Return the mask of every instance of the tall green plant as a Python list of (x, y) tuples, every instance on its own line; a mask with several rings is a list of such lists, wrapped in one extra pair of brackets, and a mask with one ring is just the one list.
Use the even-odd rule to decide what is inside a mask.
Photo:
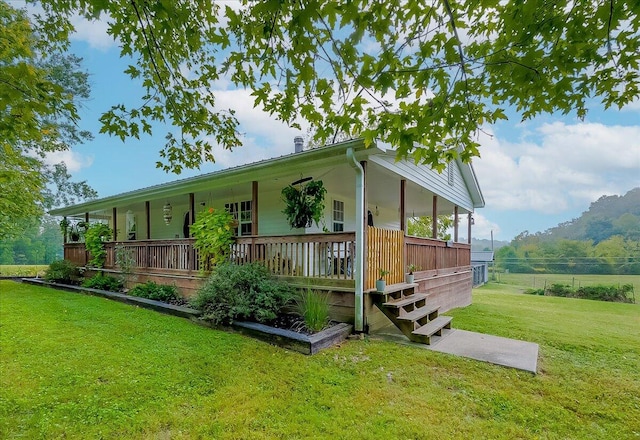
[(190, 231), (195, 240), (194, 246), (199, 252), (201, 270), (206, 271), (217, 265), (229, 260), (230, 250), (234, 240), (234, 230), (233, 226), (234, 218), (231, 213), (223, 209), (217, 210), (213, 208), (209, 208), (204, 210), (198, 214), (197, 219), (190, 227)]
[(133, 281), (135, 281), (137, 277), (132, 277), (134, 267), (136, 262), (134, 257), (133, 250), (122, 245), (115, 246), (115, 260), (116, 266), (121, 270), (122, 274), (121, 278), (124, 284), (130, 279)]
[(85, 239), (85, 247), (91, 256), (91, 260), (88, 261), (87, 265), (99, 268), (103, 268), (106, 260), (106, 252), (104, 243), (112, 238), (113, 234), (112, 230), (108, 225), (101, 223), (94, 223), (86, 226)]
[(324, 329), (329, 322), (329, 297), (328, 293), (318, 292), (307, 289), (299, 294), (295, 300), (296, 308), (296, 313), (302, 317), (308, 330), (315, 333)]

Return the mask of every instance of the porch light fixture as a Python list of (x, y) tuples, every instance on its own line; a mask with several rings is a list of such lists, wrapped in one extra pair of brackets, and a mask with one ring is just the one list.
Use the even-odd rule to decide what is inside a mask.
[(163, 218), (166, 225), (170, 225), (172, 218), (172, 206), (168, 202), (164, 205), (163, 210)]
[(471, 225), (475, 225), (475, 220), (473, 216), (470, 217), (471, 223)]

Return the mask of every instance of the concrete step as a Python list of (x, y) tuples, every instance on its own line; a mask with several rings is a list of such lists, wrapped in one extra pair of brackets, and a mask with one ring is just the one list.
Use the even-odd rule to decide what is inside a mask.
[(425, 300), (429, 295), (424, 293), (415, 293), (411, 295), (399, 300), (391, 301), (383, 303), (383, 306), (389, 307), (394, 308), (392, 307), (398, 308), (413, 304), (421, 300)]
[(439, 307), (433, 308), (429, 306), (425, 306), (414, 310), (410, 312), (396, 318), (398, 320), (415, 322), (425, 317), (429, 317), (430, 320), (437, 318), (438, 314)]

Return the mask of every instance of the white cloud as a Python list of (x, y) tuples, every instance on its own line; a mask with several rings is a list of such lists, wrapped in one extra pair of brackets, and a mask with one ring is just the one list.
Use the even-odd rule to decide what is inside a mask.
[(622, 194), (633, 187), (640, 185), (640, 126), (609, 126), (593, 123), (567, 125), (563, 123), (544, 124), (532, 133), (537, 138), (535, 142), (508, 143), (495, 137), (481, 139), (481, 159), (474, 162), (475, 167), (488, 207), (501, 210), (531, 210), (551, 214), (586, 205), (604, 194)]
[(472, 227), (472, 237), (478, 239), (487, 239), (491, 238), (492, 231), (494, 235), (498, 235), (501, 230), (498, 224), (491, 221), (478, 212), (474, 212), (473, 217), (474, 221)]
[(116, 45), (116, 41), (107, 32), (109, 25), (110, 18), (108, 14), (104, 14), (100, 19), (90, 21), (83, 17), (75, 15), (71, 18), (71, 22), (75, 29), (75, 33), (71, 34), (71, 40), (82, 41), (86, 42), (90, 47), (98, 50), (105, 51)]
[(239, 89), (233, 90), (229, 89), (213, 90), (216, 98), (216, 107), (220, 109), (232, 109), (236, 111), (236, 117), (240, 124), (239, 130), (243, 133), (241, 140), (242, 146), (232, 151), (226, 150), (217, 145), (213, 139), (208, 140), (214, 145), (214, 156), (217, 164), (225, 168), (244, 164), (292, 153), (294, 152), (294, 137), (304, 134), (299, 130), (292, 128), (277, 120), (260, 109), (253, 106), (254, 99), (250, 91)]
[(66, 164), (68, 172), (72, 174), (80, 170), (80, 169), (90, 167), (93, 162), (93, 157), (83, 156), (71, 150), (64, 151), (60, 151), (49, 153), (45, 156), (44, 162), (49, 165), (53, 165), (62, 162)]

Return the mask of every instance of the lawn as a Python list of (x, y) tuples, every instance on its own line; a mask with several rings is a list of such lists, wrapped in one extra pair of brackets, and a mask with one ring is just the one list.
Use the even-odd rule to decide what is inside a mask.
[(201, 327), (185, 320), (98, 298), (0, 280), (0, 438), (150, 438), (288, 439), (305, 438), (411, 439), (530, 438), (619, 439), (640, 438), (640, 306), (516, 294), (509, 285), (489, 285), (474, 291), (474, 306), (453, 311), (455, 327), (529, 340), (540, 344), (539, 375), (532, 374), (412, 347), (377, 340), (350, 341), (310, 357), (291, 352), (238, 335)]
[(49, 265), (0, 265), (0, 276), (9, 277), (31, 277), (38, 276), (42, 277)]

